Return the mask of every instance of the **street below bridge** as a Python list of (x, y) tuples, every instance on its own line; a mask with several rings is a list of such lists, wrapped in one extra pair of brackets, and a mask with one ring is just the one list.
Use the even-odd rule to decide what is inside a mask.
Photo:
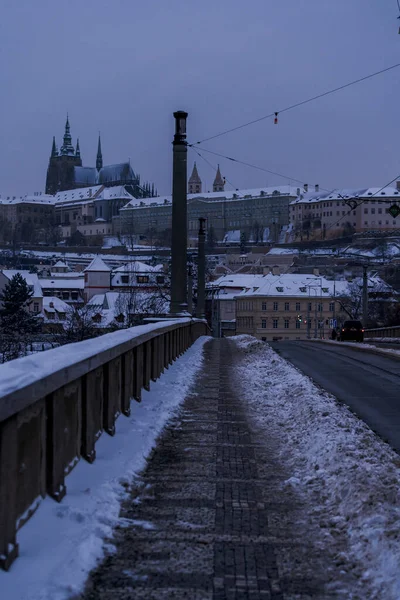
[(387, 356), (380, 356), (366, 351), (362, 351), (340, 344), (325, 344), (311, 341), (273, 342), (272, 347), (280, 356), (289, 361), (303, 373), (312, 378), (314, 382), (341, 401), (350, 407), (353, 412), (367, 423), (379, 436), (390, 444), (396, 451), (400, 452), (400, 361)]

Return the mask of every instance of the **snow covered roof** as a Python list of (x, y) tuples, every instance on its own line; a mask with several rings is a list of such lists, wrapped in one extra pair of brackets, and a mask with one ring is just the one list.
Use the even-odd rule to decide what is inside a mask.
[(229, 273), (220, 277), (216, 281), (210, 282), (209, 287), (217, 287), (231, 289), (248, 289), (254, 287), (257, 283), (262, 275), (246, 274), (233, 274)]
[(91, 262), (84, 270), (84, 272), (90, 272), (88, 271), (97, 272), (108, 272), (112, 270), (104, 263), (104, 261), (98, 256), (96, 256)]
[(304, 274), (292, 274), (274, 275), (270, 273), (269, 274), (260, 276), (254, 280), (252, 289), (244, 292), (239, 296), (271, 296), (275, 297), (280, 296), (285, 297), (321, 297), (319, 298), (338, 296), (344, 295), (348, 289), (348, 282), (328, 280), (323, 277)]
[(42, 288), (47, 289), (84, 290), (84, 278), (64, 278), (58, 277), (61, 274), (57, 274), (57, 277), (51, 279), (39, 279)]
[(119, 186), (111, 187), (104, 187), (96, 196), (96, 200), (109, 199), (126, 199), (126, 201), (136, 200), (136, 198), (127, 191), (123, 185)]
[(366, 199), (373, 197), (387, 197), (391, 198), (400, 197), (400, 191), (393, 187), (388, 186), (382, 189), (377, 187), (375, 188), (338, 189), (331, 192), (327, 191), (311, 192), (303, 194), (291, 202), (291, 205), (300, 204), (306, 204), (329, 200), (338, 201), (343, 201), (349, 199), (359, 198)]
[(158, 265), (154, 267), (140, 261), (132, 261), (117, 268), (112, 272), (117, 273), (134, 273), (155, 272), (160, 271), (160, 267), (162, 270), (162, 265)]
[(18, 273), (24, 278), (28, 286), (32, 288), (35, 298), (39, 298), (43, 296), (41, 285), (39, 279), (37, 275), (25, 270), (3, 270), (2, 273), (10, 280)]
[(4, 206), (6, 205), (25, 204), (29, 204), (33, 203), (37, 204), (54, 205), (56, 201), (54, 196), (43, 194), (36, 195), (28, 195), (21, 197), (14, 197), (0, 198), (0, 204)]
[[(291, 197), (297, 197), (297, 188), (292, 186), (274, 186), (270, 187), (246, 189), (217, 192), (199, 193), (187, 195), (188, 202), (195, 200), (202, 201), (200, 200), (208, 201), (223, 202), (226, 200), (240, 200), (252, 198), (256, 198), (265, 196), (273, 198), (282, 196)], [(160, 196), (156, 198), (148, 198), (136, 199), (130, 202), (122, 209), (141, 208), (156, 205), (165, 205), (172, 204), (172, 196)]]
[(102, 190), (103, 186), (101, 185), (94, 185), (96, 186), (85, 188), (77, 188), (70, 190), (59, 192), (55, 195), (56, 201), (57, 203), (62, 202), (66, 202), (86, 200), (93, 200), (97, 193)]
[(62, 268), (68, 268), (68, 266), (64, 261), (58, 260), (53, 266), (53, 267)]
[(43, 309), (47, 312), (57, 312), (66, 313), (70, 311), (70, 307), (66, 302), (59, 298), (54, 296), (43, 296)]

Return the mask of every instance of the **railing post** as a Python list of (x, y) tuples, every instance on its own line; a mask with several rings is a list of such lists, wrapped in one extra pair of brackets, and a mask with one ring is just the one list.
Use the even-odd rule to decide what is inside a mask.
[(138, 345), (134, 350), (134, 371), (133, 373), (134, 377), (133, 386), (134, 390), (133, 392), (133, 396), (136, 401), (141, 402), (141, 391), (143, 386), (144, 378), (143, 345)]
[(86, 375), (82, 380), (82, 436), (81, 453), (82, 457), (90, 463), (94, 461), (96, 456), (95, 445), (103, 430), (103, 402), (104, 392), (103, 367), (99, 367)]
[(143, 386), (146, 391), (150, 391), (151, 369), (151, 362), (152, 356), (151, 341), (149, 341), (144, 343), (144, 373)]
[(121, 381), (122, 385), (121, 396), (121, 410), (124, 415), (128, 417), (131, 413), (130, 405), (134, 390), (134, 360), (133, 349), (124, 354), (122, 358), (122, 366)]
[(66, 494), (65, 477), (79, 459), (81, 448), (81, 418), (82, 414), (81, 401), (81, 380), (79, 379), (52, 393), (46, 400), (47, 412), (47, 493), (59, 503)]
[(111, 436), (115, 435), (115, 422), (121, 411), (121, 392), (122, 388), (121, 377), (122, 372), (121, 365), (121, 357), (119, 356), (104, 365), (104, 392), (103, 415), (103, 426), (105, 431)]
[(0, 565), (3, 569), (8, 570), (13, 561), (18, 557), (19, 550), (16, 540), (17, 502), (17, 488), (18, 452), (17, 417), (13, 416), (0, 424)]
[(158, 338), (155, 338), (150, 341), (151, 347), (151, 379), (154, 383), (156, 381), (159, 375), (158, 370), (158, 348), (159, 342)]

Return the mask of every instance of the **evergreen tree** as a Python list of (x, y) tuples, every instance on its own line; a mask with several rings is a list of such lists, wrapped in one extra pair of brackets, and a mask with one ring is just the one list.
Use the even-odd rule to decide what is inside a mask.
[(30, 290), (26, 280), (18, 273), (6, 284), (4, 289), (0, 294), (0, 329), (4, 335), (19, 335), (23, 336), (30, 333), (34, 333), (38, 327), (37, 319), (27, 310), (33, 296), (33, 291)]

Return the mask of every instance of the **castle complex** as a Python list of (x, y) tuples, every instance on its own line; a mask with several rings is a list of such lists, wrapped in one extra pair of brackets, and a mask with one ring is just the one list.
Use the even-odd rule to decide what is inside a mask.
[(67, 116), (62, 146), (58, 152), (54, 136), (47, 172), (46, 183), (46, 194), (55, 195), (57, 192), (79, 188), (85, 188), (97, 185), (104, 185), (105, 187), (124, 186), (128, 193), (137, 198), (152, 197), (157, 195), (153, 184), (147, 183), (141, 185), (139, 175), (135, 174), (129, 162), (103, 166), (103, 160), (100, 136), (99, 136), (95, 168), (83, 166), (78, 139), (75, 148), (72, 143), (69, 120)]

